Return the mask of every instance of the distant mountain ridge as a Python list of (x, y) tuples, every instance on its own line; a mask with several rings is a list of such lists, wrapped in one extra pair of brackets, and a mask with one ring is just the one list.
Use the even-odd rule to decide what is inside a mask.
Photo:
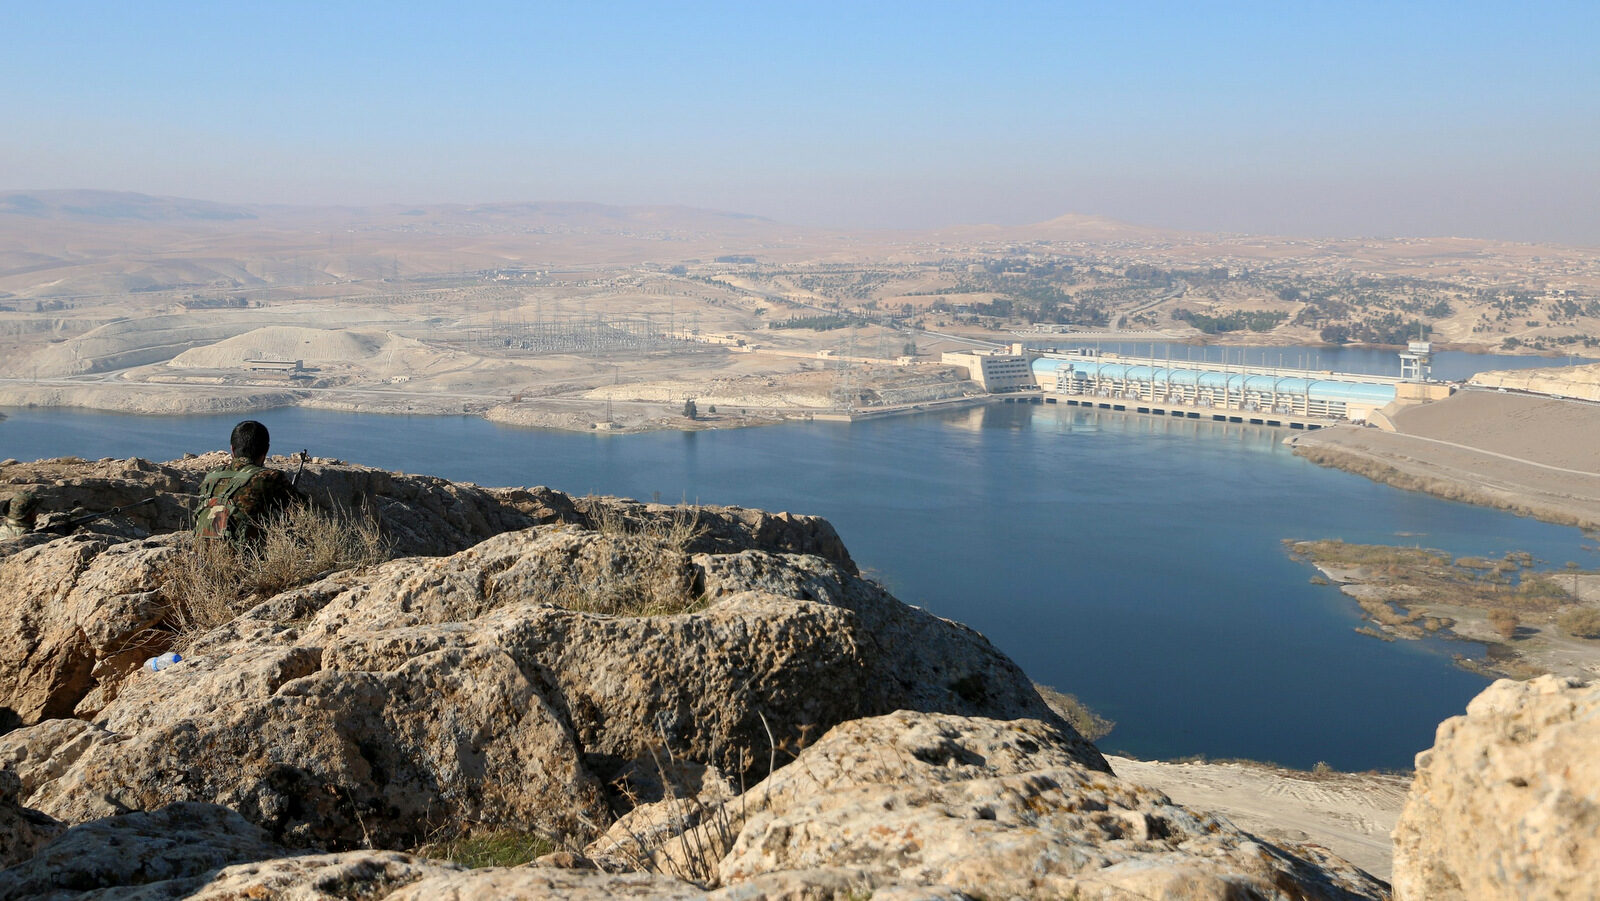
[(672, 205), (613, 205), (580, 201), (548, 201), (483, 203), (338, 205), (232, 204), (195, 199), (87, 189), (0, 192), (0, 216), (16, 216), (34, 219), (104, 223), (129, 220), (151, 222), (290, 220), (353, 220), (428, 219), (439, 221), (512, 222), (587, 227), (616, 226), (620, 225), (701, 228), (718, 225), (778, 225), (772, 220), (756, 215)]
[(89, 190), (50, 190), (0, 193), (0, 214), (45, 219), (174, 221), (189, 220), (235, 221), (257, 219), (257, 214), (247, 207), (185, 198), (160, 197), (136, 193)]

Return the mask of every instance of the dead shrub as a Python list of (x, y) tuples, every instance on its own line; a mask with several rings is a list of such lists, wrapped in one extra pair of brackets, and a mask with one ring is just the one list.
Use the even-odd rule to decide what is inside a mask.
[(1590, 607), (1576, 607), (1562, 613), (1558, 619), (1558, 626), (1573, 636), (1589, 639), (1600, 639), (1600, 608)]
[(183, 646), (189, 638), (229, 621), (257, 601), (343, 570), (376, 563), (388, 558), (388, 549), (375, 518), (346, 511), (327, 511), (306, 504), (289, 508), (266, 525), (260, 544), (236, 544), (185, 537), (177, 551), (168, 558), (161, 576), (161, 592), (168, 606), (166, 624), (180, 637), (176, 645)]
[(1490, 625), (1501, 638), (1508, 641), (1514, 638), (1519, 622), (1519, 618), (1515, 612), (1503, 607), (1488, 610), (1488, 621)]

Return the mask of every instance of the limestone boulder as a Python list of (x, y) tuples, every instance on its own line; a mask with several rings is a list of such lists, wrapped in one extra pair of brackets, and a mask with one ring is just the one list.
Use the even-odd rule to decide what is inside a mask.
[[(690, 552), (695, 537), (657, 528), (559, 523), (498, 535), (452, 556), (408, 558), (334, 576), (269, 600), (192, 643), (183, 662), (159, 671), (132, 673), (90, 724), (68, 727), (46, 722), (0, 737), (0, 749), (25, 775), (24, 803), (66, 823), (192, 801), (234, 808), (280, 843), (299, 848), (411, 847), (438, 830), (474, 823), (511, 822), (562, 835), (589, 836), (652, 788), (638, 778), (663, 756), (718, 768), (740, 782), (755, 783), (784, 749), (797, 748), (839, 722), (903, 708), (1047, 720), (1080, 765), (1105, 770), (1104, 758), (1049, 710), (1020, 669), (974, 631), (905, 605), (855, 573), (853, 563), (813, 555), (733, 548), (749, 543), (800, 544), (827, 551), (826, 532), (799, 521), (730, 514), (710, 547), (728, 546), (729, 553)], [(658, 606), (675, 597), (683, 613)], [(639, 603), (657, 615), (632, 615)]]
[(38, 848), (57, 836), (66, 826), (53, 818), (21, 806), (18, 802), (21, 786), (21, 779), (11, 770), (0, 770), (0, 867), (7, 867), (31, 858)]
[(168, 538), (122, 541), (102, 536), (84, 535), (57, 539), (0, 559), (0, 668), (0, 704), (12, 709), (23, 723), (71, 715), (99, 684), (114, 682), (138, 667), (145, 658), (166, 648), (170, 636), (157, 628), (166, 613), (157, 590), (159, 567), (175, 547)]
[(1450, 718), (1439, 726), (1433, 748), (1418, 755), (1414, 781), (1395, 830), (1394, 883), (1397, 898), (1436, 901), (1452, 899), (1575, 899), (1600, 897), (1600, 684), (1547, 675), (1527, 682), (1496, 681), (1469, 704), (1465, 716)]
[[(97, 717), (144, 660), (168, 650), (173, 636), (161, 590), (161, 566), (181, 546), (200, 481), (207, 471), (227, 464), (225, 454), (214, 454), (161, 464), (140, 460), (91, 462), (73, 459), (6, 464), (0, 471), (0, 492), (35, 491), (48, 509), (100, 511), (154, 496), (159, 502), (87, 524), (70, 538), (43, 534), (0, 543), (0, 707), (22, 724), (62, 716)], [(677, 535), (681, 578), (688, 578), (687, 554), (727, 554), (747, 549), (820, 555), (852, 575), (856, 569), (834, 530), (824, 519), (736, 508), (675, 508), (608, 498), (574, 499), (546, 488), (488, 488), (322, 460), (307, 464), (300, 486), (327, 508), (369, 512), (377, 518), (394, 554), (441, 556), (459, 552), (493, 536), (542, 524), (568, 524), (575, 528), (617, 534)], [(612, 568), (647, 561), (618, 558)], [(294, 465), (285, 457), (274, 464)]]
[[(721, 897), (990, 897), (1116, 899), (1344, 899), (1388, 897), (1387, 885), (1332, 855), (1302, 848), (1295, 853), (1239, 831), (1224, 820), (1177, 806), (1159, 792), (1080, 765), (1073, 744), (1052, 726), (1029, 720), (1006, 721), (904, 712), (841, 724), (752, 791), (711, 806), (676, 799), (659, 802), (621, 820), (587, 850), (593, 858), (617, 865), (643, 865), (721, 885)], [(651, 816), (684, 826), (674, 839), (651, 841), (647, 821)], [(827, 893), (803, 894), (806, 883), (832, 887)]]
[[(151, 810), (181, 801), (203, 801), (235, 809), (283, 843), (295, 847), (412, 847), (437, 830), (488, 817), (536, 825), (555, 834), (582, 833), (584, 820), (603, 821), (608, 810), (599, 783), (583, 768), (570, 732), (504, 651), (491, 647), (432, 643), (436, 649), (407, 656), (385, 671), (325, 669), (272, 686), (272, 680), (230, 679), (205, 670), (227, 664), (197, 657), (192, 665), (201, 687), (186, 692), (176, 685), (187, 662), (148, 676), (150, 698), (159, 696), (158, 678), (174, 688), (174, 718), (146, 715), (143, 727), (91, 744), (62, 776), (37, 787), (28, 801), (72, 823), (123, 810)], [(219, 686), (241, 694), (213, 694), (209, 711), (198, 698)]]
[[(108, 890), (102, 895), (90, 894), (89, 898), (113, 898), (124, 901), (238, 901), (242, 899), (293, 899), (297, 901), (379, 901), (416, 882), (461, 873), (464, 868), (448, 862), (429, 860), (394, 851), (351, 851), (347, 852), (283, 857), (240, 863), (195, 876)], [(70, 895), (50, 901), (69, 901)]]
[(412, 883), (386, 896), (385, 901), (473, 901), (486, 898), (511, 899), (518, 901), (606, 901), (610, 899), (650, 899), (654, 901), (691, 901), (708, 897), (704, 888), (669, 876), (637, 872), (613, 874), (596, 871), (524, 867), (515, 869), (493, 868), (443, 874)]
[[(200, 804), (182, 804), (155, 811), (116, 816), (74, 826), (25, 861), (0, 872), (0, 901), (23, 899), (74, 898), (86, 892), (110, 888), (125, 889), (152, 883), (184, 882), (235, 862), (282, 858), (290, 852), (269, 840), (263, 831), (227, 808)], [(181, 893), (157, 897), (184, 897)]]
[(60, 779), (86, 750), (96, 743), (113, 737), (110, 732), (85, 721), (74, 719), (59, 719), (44, 722), (32, 727), (16, 729), (0, 736), (0, 768), (17, 776), (19, 783), (19, 798), (29, 797), (42, 786)]

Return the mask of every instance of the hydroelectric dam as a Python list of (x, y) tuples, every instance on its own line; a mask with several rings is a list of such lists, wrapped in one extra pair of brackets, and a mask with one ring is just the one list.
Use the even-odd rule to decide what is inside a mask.
[(1340, 373), (1330, 371), (1210, 362), (1183, 362), (1105, 354), (1086, 348), (1074, 352), (1037, 354), (1031, 361), (1031, 372), (1042, 402), (1221, 422), (1242, 423), (1310, 430), (1344, 422), (1363, 422), (1392, 429), (1387, 416), (1396, 406), (1447, 397), (1455, 386), (1429, 378), (1427, 346), (1423, 343), (1400, 355), (1401, 377)]

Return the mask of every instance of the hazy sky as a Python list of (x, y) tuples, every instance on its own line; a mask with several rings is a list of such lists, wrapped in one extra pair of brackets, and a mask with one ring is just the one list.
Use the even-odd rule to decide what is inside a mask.
[(682, 204), (754, 213), (801, 224), (893, 226), (1030, 222), (1074, 211), (1176, 228), (1327, 235), (1451, 234), (1600, 244), (1600, 0), (1569, 3), (1386, 2), (1106, 3), (459, 3), (16, 2), (0, 3), (0, 189), (88, 187), (246, 202), (337, 203), (551, 200)]

